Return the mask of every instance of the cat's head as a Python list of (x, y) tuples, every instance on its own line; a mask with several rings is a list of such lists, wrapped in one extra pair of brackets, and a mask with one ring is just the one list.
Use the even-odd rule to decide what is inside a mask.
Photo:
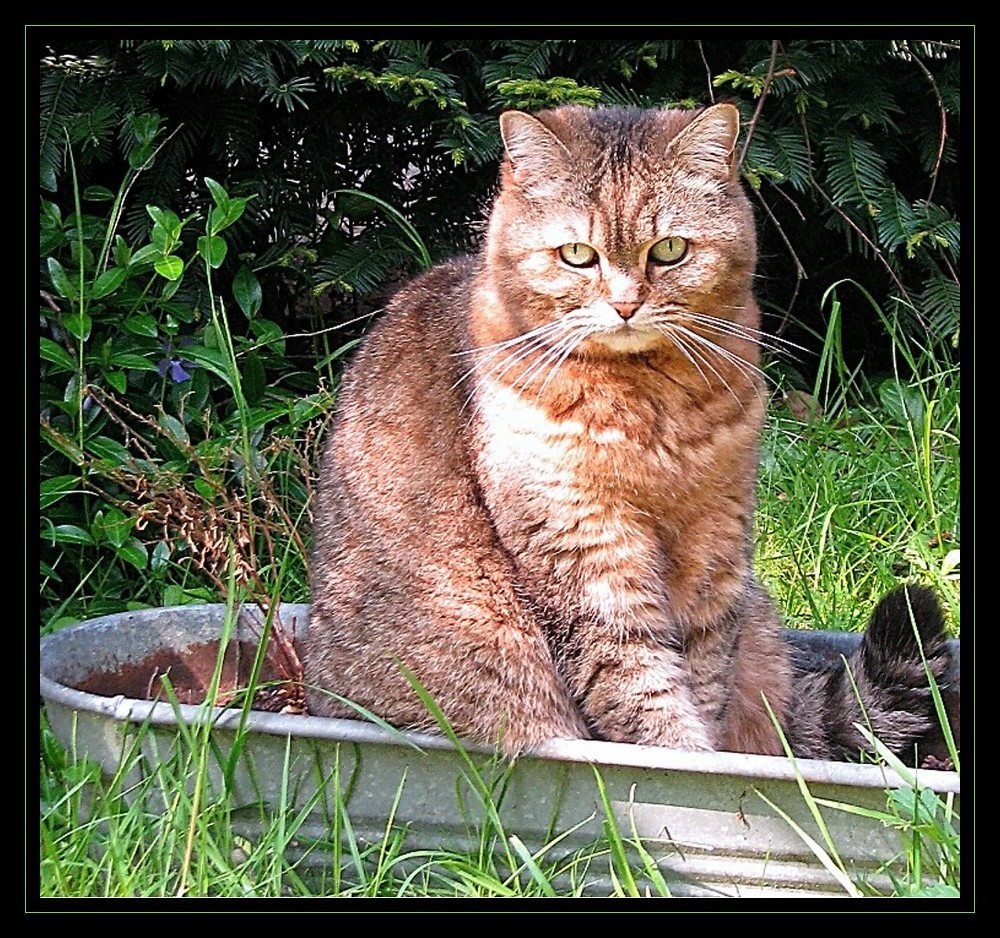
[(530, 115), (519, 111), (506, 111), (499, 120), (505, 149), (501, 188), (489, 225), (485, 252), (494, 290), (513, 321), (508, 323), (512, 335), (532, 333), (542, 345), (593, 355), (627, 355), (666, 347), (690, 360), (704, 358), (704, 339), (730, 347), (739, 343), (721, 322), (755, 328), (757, 313), (750, 296), (756, 253), (754, 220), (733, 160), (740, 120), (734, 105), (718, 104), (698, 113), (684, 111), (565, 107)]

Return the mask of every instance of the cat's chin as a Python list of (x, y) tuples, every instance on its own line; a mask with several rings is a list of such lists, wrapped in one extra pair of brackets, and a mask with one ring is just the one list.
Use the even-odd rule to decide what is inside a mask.
[(637, 354), (646, 352), (664, 343), (664, 336), (658, 331), (640, 329), (626, 325), (606, 332), (597, 333), (589, 337), (588, 343), (595, 352), (608, 351), (619, 354)]

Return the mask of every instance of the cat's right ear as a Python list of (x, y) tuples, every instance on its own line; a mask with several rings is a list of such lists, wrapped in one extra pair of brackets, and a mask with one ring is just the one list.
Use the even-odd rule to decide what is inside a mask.
[(513, 182), (527, 194), (539, 197), (551, 197), (557, 195), (571, 179), (572, 158), (566, 148), (550, 130), (537, 118), (524, 112), (513, 110), (502, 113), (500, 117), (500, 128), (503, 141), (509, 160), (510, 171)]
[(690, 124), (679, 133), (669, 145), (669, 157), (672, 162), (687, 170), (687, 174), (697, 181), (706, 181), (713, 186), (727, 183), (736, 178), (735, 151), (740, 126), (738, 109), (730, 103), (720, 103), (707, 108), (695, 117)]

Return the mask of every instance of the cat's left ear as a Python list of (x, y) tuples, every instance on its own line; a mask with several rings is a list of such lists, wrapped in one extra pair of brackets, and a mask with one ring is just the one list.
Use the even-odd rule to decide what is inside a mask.
[(726, 102), (709, 107), (701, 113), (671, 141), (668, 151), (672, 160), (678, 160), (691, 171), (704, 178), (720, 183), (728, 183), (734, 176), (734, 154), (740, 126), (739, 110), (733, 105)]

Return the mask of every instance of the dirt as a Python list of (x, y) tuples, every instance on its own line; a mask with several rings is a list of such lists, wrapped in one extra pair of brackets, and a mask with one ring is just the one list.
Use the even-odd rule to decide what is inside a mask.
[[(80, 690), (102, 696), (123, 696), (143, 700), (167, 700), (166, 682), (179, 703), (196, 705), (205, 701), (217, 664), (218, 642), (191, 644), (184, 651), (168, 650), (151, 655), (139, 664), (124, 664), (117, 670), (93, 675), (78, 686)], [(269, 712), (305, 713), (301, 687), (281, 675), (268, 657), (264, 663), (259, 682), (261, 686), (255, 696), (252, 709)], [(225, 654), (215, 704), (222, 706), (229, 704), (249, 684), (256, 646), (246, 642), (237, 642), (230, 645)]]

